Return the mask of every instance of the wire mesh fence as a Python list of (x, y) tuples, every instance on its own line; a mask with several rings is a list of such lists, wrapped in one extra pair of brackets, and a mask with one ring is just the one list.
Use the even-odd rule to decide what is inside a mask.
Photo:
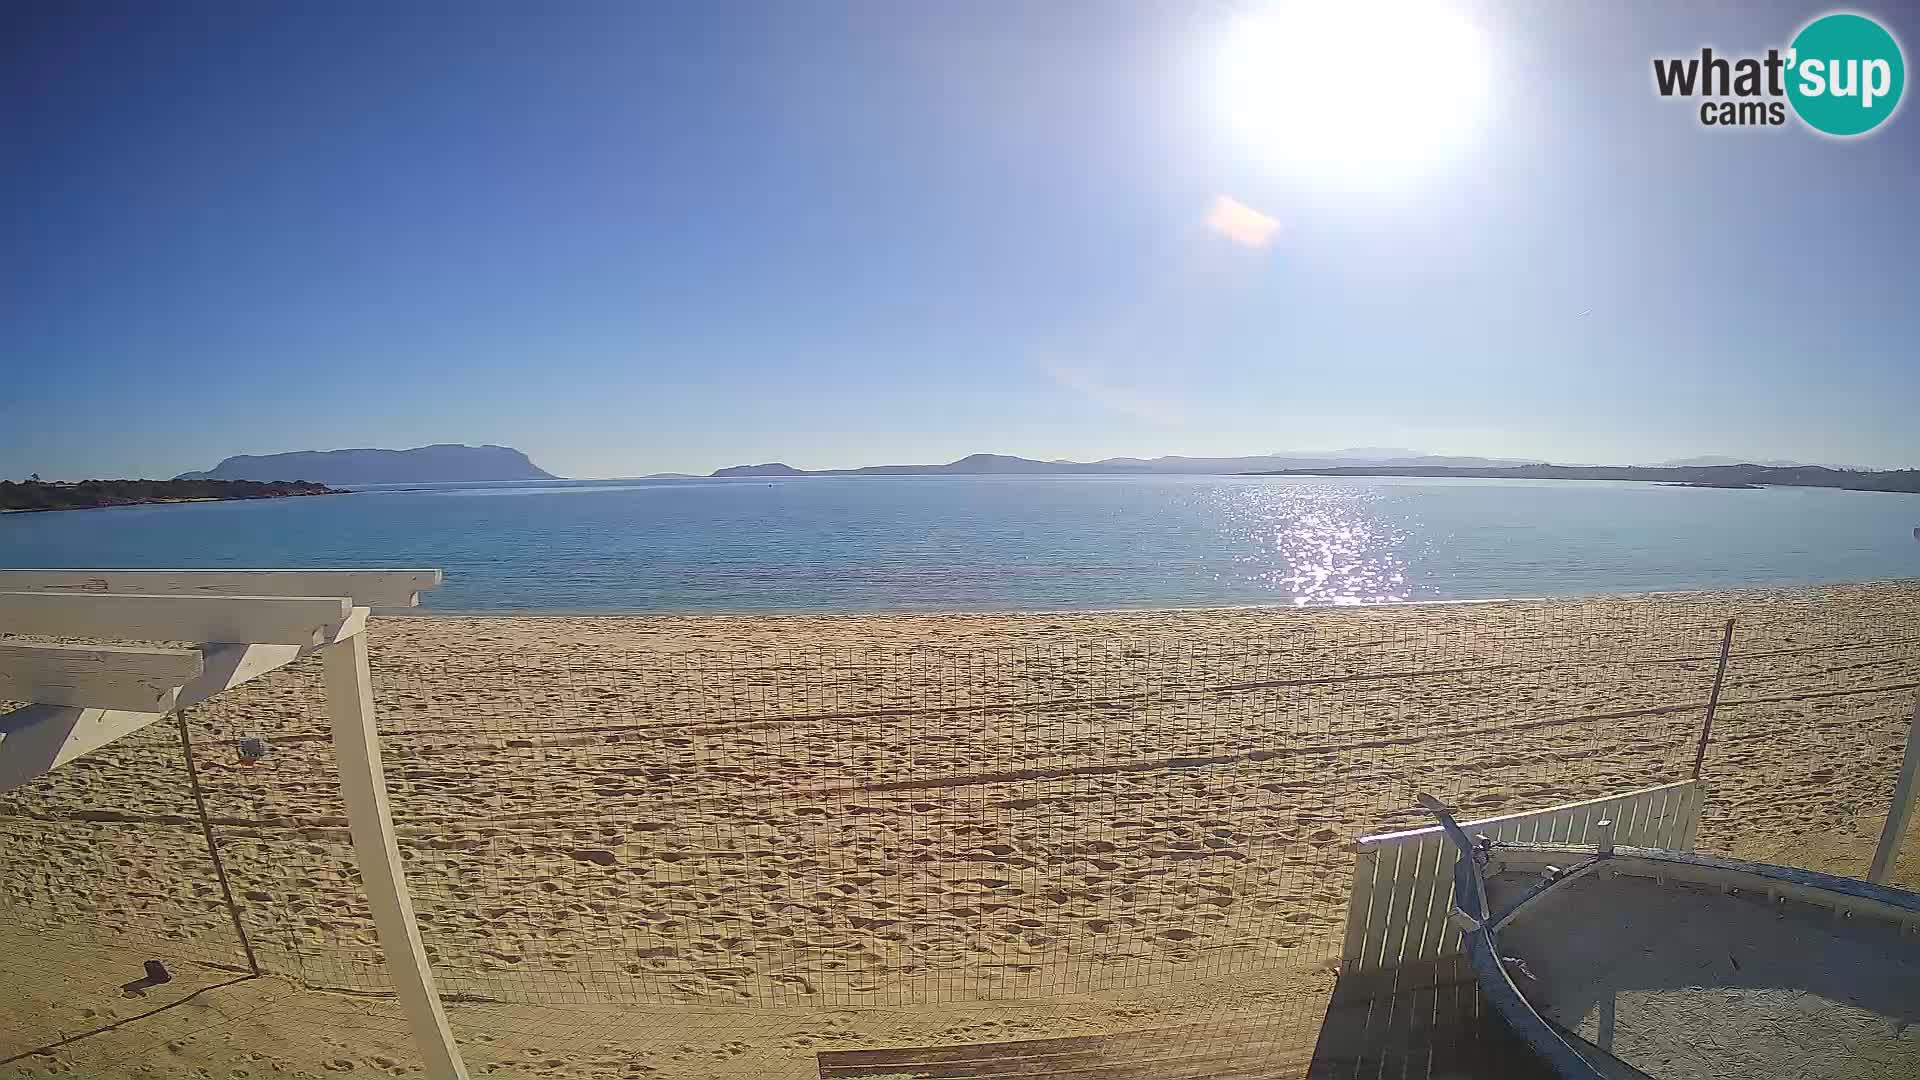
[[(1806, 864), (1813, 836), (1829, 871), (1862, 875), (1882, 818), (1920, 668), (1911, 588), (1342, 610), (894, 620), (717, 620), (627, 619), (411, 619), (376, 623), (374, 673), (390, 800), (424, 943), (464, 1040), (558, 1023), (515, 1007), (568, 1006), (578, 1025), (616, 1005), (678, 1011), (679, 1028), (739, 1036), (693, 1053), (682, 1072), (711, 1072), (734, 1040), (777, 1039), (795, 1053), (892, 1037), (930, 1042), (1021, 1030), (1004, 1010), (974, 1025), (975, 1011), (1079, 1000), (1238, 1002), (1273, 1040), (1312, 1038), (1340, 950), (1355, 835), (1424, 823), (1412, 795), (1428, 790), (1476, 817), (1595, 797), (1690, 776), (1728, 617), (1737, 623), (1708, 753), (1702, 848)], [(378, 993), (389, 989), (356, 868), (313, 659), (192, 710), (187, 719), (208, 817), (242, 922), (262, 967), (311, 987)], [(215, 963), (244, 964), (188, 790), (178, 732), (159, 724), (0, 798), (7, 920), (20, 926), (64, 927)], [(805, 1016), (867, 1005), (956, 1020), (851, 1034)]]
[[(1803, 602), (1783, 606), (1781, 618), (1740, 618), (1704, 766), (1712, 782), (1701, 825), (1701, 849), (1807, 867), (1853, 877), (1865, 877), (1885, 817), (1920, 686), (1920, 620), (1913, 611)], [(1908, 887), (1920, 887), (1920, 850), (1906, 860)]]
[[(1282, 968), (1312, 969), (1337, 957), (1354, 834), (1413, 821), (1412, 793), (1430, 789), (1480, 811), (1577, 799), (1685, 775), (1716, 661), (1721, 623), (1650, 604), (1621, 614), (1566, 605), (1510, 610), (1463, 642), (1442, 617), (1386, 623), (1360, 612), (1281, 620), (1267, 638), (1212, 642), (1141, 636), (975, 648), (777, 646), (630, 657), (546, 655), (420, 679), (383, 667), (378, 696), (411, 703), (405, 720), (388, 710), (389, 784), (400, 830), (434, 836), (408, 869), (443, 988), (499, 1001), (876, 1005), (1043, 998)], [(508, 786), (473, 783), (482, 774), (540, 779)]]
[(24, 788), (0, 795), (0, 918), (16, 951), (54, 958), (77, 942), (123, 946), (237, 971), (248, 971), (244, 948), (220, 890), (187, 777), (186, 756), (174, 725), (160, 723), (74, 761)]

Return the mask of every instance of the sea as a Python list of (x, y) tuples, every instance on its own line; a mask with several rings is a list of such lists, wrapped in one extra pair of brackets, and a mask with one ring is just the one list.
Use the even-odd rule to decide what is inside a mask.
[(920, 477), (631, 480), (380, 486), (329, 496), (0, 515), (0, 566), (23, 568), (443, 568), (445, 586), (423, 598), (426, 609), (483, 612), (732, 612), (995, 611), (1267, 605), (1333, 605), (1777, 586), (1920, 577), (1920, 495), (1794, 488), (1723, 490), (1641, 483), (1451, 479), (1174, 476)]

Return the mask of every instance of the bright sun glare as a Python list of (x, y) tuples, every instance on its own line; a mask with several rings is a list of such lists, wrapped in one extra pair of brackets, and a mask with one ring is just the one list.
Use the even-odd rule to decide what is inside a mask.
[(1479, 28), (1442, 3), (1412, 1), (1383, 4), (1275, 3), (1243, 16), (1230, 25), (1219, 59), (1220, 93), (1226, 122), (1236, 138), (1263, 161), (1299, 178), (1344, 187), (1392, 187), (1414, 180), (1453, 160), (1469, 145), (1486, 112), (1488, 54)]

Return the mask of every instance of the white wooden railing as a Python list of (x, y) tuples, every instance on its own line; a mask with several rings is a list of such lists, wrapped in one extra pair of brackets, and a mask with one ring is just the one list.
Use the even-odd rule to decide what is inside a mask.
[[(1453, 870), (1459, 854), (1438, 825), (1425, 828), (1364, 836), (1355, 842), (1355, 867), (1341, 967), (1343, 974), (1358, 975), (1386, 972), (1410, 963), (1436, 960), (1459, 953), (1459, 934), (1446, 924), (1452, 904)], [(1689, 780), (1591, 800), (1463, 823), (1464, 831), (1510, 842), (1578, 845), (1595, 843), (1594, 823), (1603, 819), (1614, 821), (1613, 838), (1620, 845), (1689, 851), (1693, 849), (1704, 792), (1701, 780)]]
[[(16, 637), (0, 643), (0, 700), (27, 703), (0, 717), (0, 792), (16, 788), (81, 755), (317, 651), (324, 657), (326, 706), (358, 864), (388, 969), (430, 1077), (464, 1080), (466, 1072), (437, 995), (416, 923), (389, 812), (377, 733), (364, 630), (369, 608), (410, 606), (442, 580), (439, 570), (361, 571), (279, 571), (0, 570), (0, 634)], [(42, 642), (37, 637), (107, 639), (121, 644)], [(189, 642), (187, 648), (127, 642)]]

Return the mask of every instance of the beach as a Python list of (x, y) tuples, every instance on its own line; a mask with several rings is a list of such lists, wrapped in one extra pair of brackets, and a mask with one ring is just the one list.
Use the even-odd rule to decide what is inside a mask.
[[(1313, 1057), (1338, 966), (1356, 836), (1425, 823), (1412, 798), (1425, 790), (1480, 818), (1648, 787), (1690, 777), (1728, 619), (1735, 623), (1706, 757), (1700, 849), (1862, 877), (1883, 818), (1920, 675), (1920, 586), (1912, 583), (1465, 604), (968, 615), (376, 617), (369, 632), (390, 799), (419, 920), (454, 1030), (476, 1075), (816, 1076), (818, 1051), (1170, 1031), (1161, 1041), (1301, 1075)], [(311, 660), (190, 711), (185, 728), (235, 906), (264, 977), (207, 989), (188, 1003), (2, 1066), (7, 1074), (403, 1075), (419, 1069), (386, 983), (354, 865)], [(177, 729), (161, 723), (0, 798), (10, 985), (27, 989), (0, 1032), (2, 1058), (81, 1034), (248, 971), (244, 952), (208, 855)], [(119, 993), (148, 955), (164, 957), (179, 977), (135, 1000)], [(1920, 842), (1909, 838), (1895, 879), (1920, 885)], [(242, 738), (265, 740), (257, 764), (237, 756)]]

